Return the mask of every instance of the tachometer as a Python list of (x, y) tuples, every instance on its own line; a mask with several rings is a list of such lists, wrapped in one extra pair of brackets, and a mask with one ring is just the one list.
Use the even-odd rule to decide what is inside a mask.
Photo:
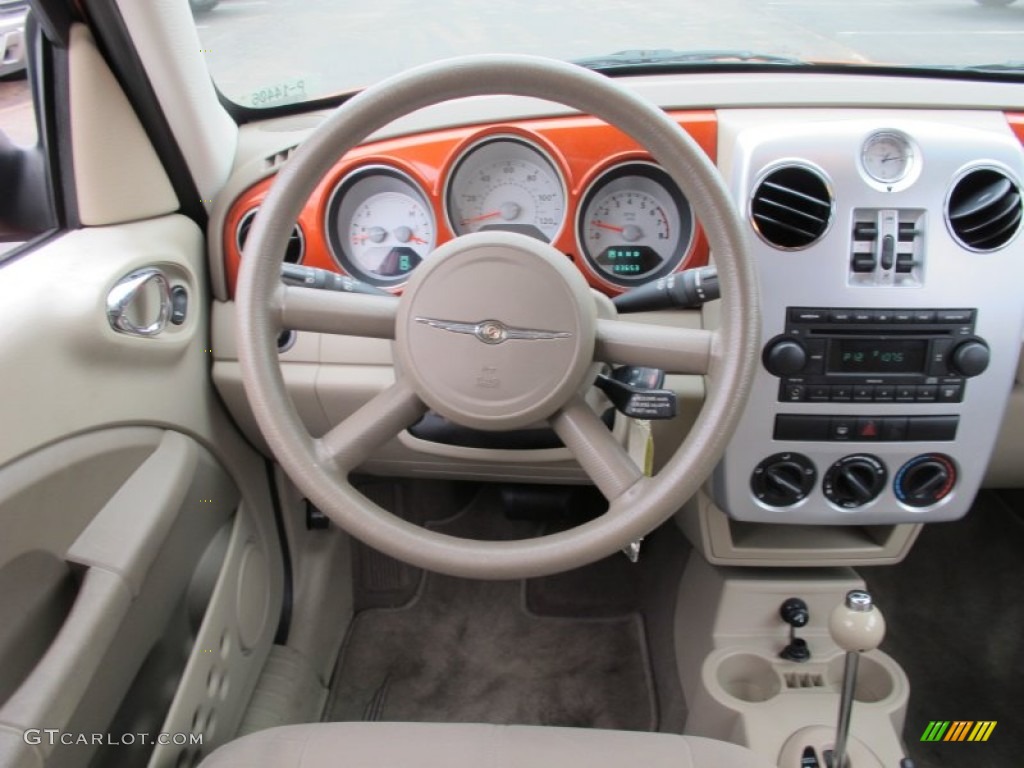
[(340, 265), (348, 272), (373, 284), (384, 285), (401, 282), (433, 249), (435, 242), (435, 225), (430, 206), (425, 196), (410, 178), (398, 170), (382, 166), (372, 166), (360, 169), (346, 177), (333, 192), (328, 205), (326, 227), (333, 252)]
[(562, 228), (566, 207), (564, 186), (557, 170), (549, 158), (533, 145), (514, 137), (501, 136), (487, 139), (473, 146), (456, 162), (447, 186), (446, 205), (449, 222), (453, 231), (458, 234), (496, 229), (522, 233), (550, 243)]
[(693, 234), (693, 216), (689, 205), (682, 193), (666, 172), (656, 165), (643, 162), (635, 162), (613, 167), (594, 181), (584, 196), (577, 222), (577, 232), (582, 253), (590, 265), (602, 279), (617, 285), (626, 286), (665, 275), (677, 268), (689, 249)]

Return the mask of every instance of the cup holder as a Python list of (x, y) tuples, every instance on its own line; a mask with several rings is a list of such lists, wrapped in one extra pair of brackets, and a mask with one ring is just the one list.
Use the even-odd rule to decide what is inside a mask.
[[(859, 662), (857, 680), (854, 692), (854, 701), (868, 703), (874, 703), (882, 701), (892, 695), (895, 685), (892, 673), (887, 667), (872, 657), (862, 654)], [(839, 655), (828, 664), (826, 674), (829, 685), (839, 691), (842, 684), (844, 665), (844, 655)]]
[(718, 683), (727, 694), (736, 699), (751, 703), (765, 702), (777, 696), (781, 690), (781, 679), (770, 661), (761, 656), (749, 653), (739, 653), (724, 658), (718, 665), (716, 674)]

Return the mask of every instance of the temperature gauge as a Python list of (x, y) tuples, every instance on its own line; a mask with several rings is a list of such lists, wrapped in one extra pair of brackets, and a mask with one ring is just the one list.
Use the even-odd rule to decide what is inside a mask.
[(327, 211), (327, 229), (333, 252), (340, 265), (349, 273), (375, 285), (385, 285), (403, 282), (411, 271), (434, 249), (435, 227), (430, 207), (424, 195), (410, 178), (395, 169), (379, 166), (361, 169), (345, 178), (332, 194)]

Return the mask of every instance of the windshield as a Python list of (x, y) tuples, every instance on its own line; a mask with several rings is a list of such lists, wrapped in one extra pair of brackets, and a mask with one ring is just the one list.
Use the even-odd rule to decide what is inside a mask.
[[(1024, 62), (1024, 0), (919, 0), (674, 0), (668, 3), (651, 0), (371, 0), (360, 2), (329, 0), (191, 0), (206, 59), (218, 88), (232, 101), (248, 107), (270, 107), (352, 91), (414, 65), (457, 55), (489, 52), (538, 54), (565, 60), (593, 59), (615, 53), (666, 52), (750, 52), (762, 55), (765, 67), (784, 63), (770, 57), (794, 58), (802, 62), (967, 67)], [(686, 56), (675, 67), (694, 62)], [(713, 60), (726, 62), (730, 59), (716, 54)]]

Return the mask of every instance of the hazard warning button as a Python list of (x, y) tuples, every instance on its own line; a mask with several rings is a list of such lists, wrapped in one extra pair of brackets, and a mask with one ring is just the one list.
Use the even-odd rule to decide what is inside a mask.
[(883, 419), (874, 417), (861, 417), (857, 419), (855, 438), (857, 440), (861, 440), (868, 441), (881, 439)]

